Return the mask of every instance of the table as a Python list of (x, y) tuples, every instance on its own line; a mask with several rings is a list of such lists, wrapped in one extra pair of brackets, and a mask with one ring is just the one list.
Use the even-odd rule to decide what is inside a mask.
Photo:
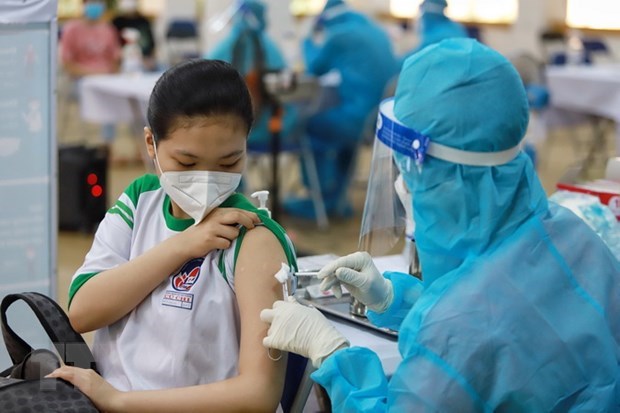
[(140, 155), (147, 170), (152, 172), (154, 168), (143, 141), (143, 128), (148, 124), (146, 116), (150, 94), (157, 80), (161, 76), (161, 73), (125, 74), (93, 75), (84, 77), (79, 83), (80, 105), (80, 113), (83, 120), (103, 124), (129, 123), (132, 128), (134, 137), (139, 140)]
[[(127, 74), (93, 75), (84, 77), (81, 81), (79, 86), (81, 115), (84, 120), (97, 123), (107, 123), (136, 122), (136, 115), (140, 121), (144, 121), (149, 98), (154, 85), (161, 74), (157, 73), (147, 74)], [(134, 106), (137, 102), (138, 107)]]
[(620, 155), (620, 65), (615, 64), (607, 65), (579, 66), (554, 66), (546, 68), (546, 76), (551, 98), (551, 104), (555, 107), (613, 120), (616, 124), (616, 154)]

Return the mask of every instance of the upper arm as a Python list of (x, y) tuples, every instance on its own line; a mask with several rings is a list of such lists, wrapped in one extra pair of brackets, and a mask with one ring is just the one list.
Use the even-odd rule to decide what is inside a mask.
[(337, 46), (339, 42), (340, 34), (329, 34), (324, 42), (322, 46), (314, 46), (318, 48), (312, 53), (307, 53), (307, 69), (312, 73), (319, 76), (328, 72), (334, 68), (334, 61), (340, 58), (340, 54)]
[[(282, 290), (274, 275), (287, 260), (283, 249), (275, 236), (266, 228), (259, 226), (247, 232), (243, 240), (237, 260), (235, 272), (235, 288), (240, 315), (241, 329), (239, 364), (239, 371), (240, 375), (248, 374), (256, 377), (258, 386), (264, 384), (270, 393), (267, 397), (273, 397), (272, 400), (279, 401), (283, 387), (286, 364), (286, 356), (280, 362), (275, 362), (269, 359), (266, 348), (262, 344), (262, 339), (267, 336), (268, 325), (260, 320), (260, 311), (266, 308), (271, 308), (275, 300), (282, 299)], [(273, 351), (273, 356), (277, 356), (277, 352)]]
[(73, 277), (70, 285), (69, 298), (69, 306), (80, 288), (91, 278), (97, 274), (106, 270), (116, 267), (129, 261), (130, 256), (133, 221), (122, 211), (117, 206), (121, 201), (120, 199), (107, 213), (97, 229), (91, 248), (87, 254), (82, 265), (76, 272)]

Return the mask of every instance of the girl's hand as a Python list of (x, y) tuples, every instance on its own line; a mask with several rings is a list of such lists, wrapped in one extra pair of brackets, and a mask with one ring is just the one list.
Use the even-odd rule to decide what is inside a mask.
[(229, 248), (233, 240), (237, 238), (241, 226), (251, 229), (261, 221), (255, 213), (235, 208), (216, 208), (206, 216), (204, 220), (197, 225), (190, 227), (179, 235), (183, 238), (182, 246), (183, 253), (189, 255), (189, 258), (203, 257), (213, 250), (218, 249), (225, 249)]
[(119, 411), (119, 405), (122, 392), (118, 390), (111, 385), (92, 369), (85, 369), (68, 366), (62, 366), (45, 377), (50, 378), (59, 378), (69, 382), (79, 389), (83, 393), (94, 403), (98, 410), (105, 412), (112, 412)]

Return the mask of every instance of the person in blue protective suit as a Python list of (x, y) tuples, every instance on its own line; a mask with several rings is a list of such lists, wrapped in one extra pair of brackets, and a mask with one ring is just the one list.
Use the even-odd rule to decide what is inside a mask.
[[(356, 150), (362, 138), (362, 133), (369, 117), (376, 109), (382, 98), (383, 92), (390, 79), (397, 74), (398, 66), (389, 37), (383, 29), (363, 14), (353, 11), (341, 0), (328, 0), (322, 12), (315, 23), (312, 33), (303, 43), (303, 51), (306, 69), (311, 74), (321, 76), (332, 71), (339, 72), (341, 80), (337, 88), (337, 98), (334, 104), (325, 106), (321, 111), (309, 119), (306, 129), (318, 168), (319, 179), (327, 213), (333, 216), (348, 216), (353, 211), (346, 198), (350, 170), (354, 161)], [(290, 199), (283, 205), (290, 214), (310, 218), (314, 216), (313, 204), (310, 199)], [(317, 41), (317, 37), (321, 37), (323, 41)]]
[(419, 17), (416, 29), (419, 40), (418, 45), (412, 50), (403, 56), (403, 61), (414, 53), (428, 46), (449, 38), (457, 38), (468, 37), (465, 27), (459, 23), (452, 20), (445, 15), (445, 10), (448, 5), (446, 0), (424, 0), (419, 9)]
[[(217, 59), (231, 63), (241, 74), (245, 76), (255, 104), (256, 120), (248, 139), (248, 144), (250, 148), (255, 145), (260, 146), (269, 144), (272, 136), (269, 127), (269, 121), (272, 115), (272, 109), (265, 100), (265, 96), (259, 96), (266, 91), (260, 90), (262, 86), (254, 83), (256, 77), (269, 72), (278, 72), (286, 69), (287, 65), (283, 56), (277, 45), (267, 34), (266, 6), (262, 1), (254, 0), (241, 0), (238, 5), (238, 9), (234, 16), (234, 23), (228, 36), (213, 48), (207, 55), (207, 59)], [(298, 122), (298, 111), (293, 105), (283, 105), (282, 130), (280, 136), (281, 142), (285, 145), (294, 138)]]
[(374, 324), (399, 330), (399, 351), (403, 358), (389, 381), (376, 354), (365, 348), (348, 348), (348, 343), (317, 310), (292, 302), (277, 301), (271, 309), (262, 310), (261, 319), (271, 324), (265, 346), (307, 355), (318, 369), (311, 377), (328, 391), (335, 412), (421, 411), (464, 412), (620, 411), (619, 375), (620, 333), (620, 264), (602, 240), (572, 212), (548, 201), (529, 158), (519, 149), (528, 121), (527, 97), (517, 72), (503, 56), (472, 39), (448, 39), (419, 52), (405, 62), (393, 100), (382, 104), (375, 151), (390, 153), (411, 192), (416, 226), (415, 233), (422, 269), (422, 280), (400, 273), (379, 274), (369, 254), (362, 251), (340, 258), (320, 271), (324, 289), (344, 285), (354, 297), (368, 306), (368, 317)]

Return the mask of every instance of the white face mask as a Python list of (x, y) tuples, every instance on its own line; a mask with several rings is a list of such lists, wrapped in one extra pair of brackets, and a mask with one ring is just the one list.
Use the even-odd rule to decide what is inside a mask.
[(201, 222), (212, 210), (216, 208), (232, 194), (238, 188), (241, 178), (241, 173), (234, 173), (210, 171), (163, 171), (158, 161), (156, 144), (154, 142), (155, 152), (155, 161), (160, 173), (160, 184), (168, 196), (186, 213), (195, 220), (195, 225)]

